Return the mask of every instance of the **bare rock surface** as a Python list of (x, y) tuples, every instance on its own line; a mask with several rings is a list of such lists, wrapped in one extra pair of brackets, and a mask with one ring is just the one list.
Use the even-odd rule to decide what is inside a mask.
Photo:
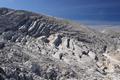
[(32, 12), (21, 10), (16, 10), (5, 8), (0, 8), (0, 80), (120, 80), (120, 33), (118, 32), (111, 33), (111, 32), (107, 33), (99, 32), (93, 29), (88, 28), (84, 26), (78, 25), (77, 23), (71, 22), (67, 22), (64, 20), (52, 17), (46, 16), (41, 14), (37, 14)]

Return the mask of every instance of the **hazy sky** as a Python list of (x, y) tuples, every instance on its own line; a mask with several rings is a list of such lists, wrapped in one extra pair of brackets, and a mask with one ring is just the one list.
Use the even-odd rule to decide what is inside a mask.
[(49, 15), (50, 15), (58, 17), (65, 18), (77, 21), (82, 23), (91, 24), (120, 24), (120, 0), (0, 0), (0, 7), (6, 7), (16, 9), (22, 9), (32, 11), (39, 13), (43, 13)]

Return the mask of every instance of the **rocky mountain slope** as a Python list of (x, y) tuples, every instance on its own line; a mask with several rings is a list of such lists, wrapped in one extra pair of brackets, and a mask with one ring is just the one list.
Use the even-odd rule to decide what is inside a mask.
[(102, 33), (97, 31), (93, 29), (88, 28), (84, 26), (79, 25), (76, 23), (60, 19), (53, 17), (46, 16), (41, 14), (37, 14), (32, 12), (21, 10), (16, 10), (5, 8), (0, 8), (0, 80), (119, 80), (120, 78), (120, 42), (120, 35), (119, 33), (115, 33), (115, 37), (114, 37), (110, 35), (114, 35), (112, 33), (108, 34)]

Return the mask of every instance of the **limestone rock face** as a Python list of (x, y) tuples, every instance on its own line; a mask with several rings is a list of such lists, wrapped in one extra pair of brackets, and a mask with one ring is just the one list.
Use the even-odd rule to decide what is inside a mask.
[(16, 10), (5, 8), (0, 8), (0, 80), (120, 80), (120, 46), (119, 41), (120, 43), (120, 37), (119, 32), (112, 34), (111, 32), (106, 34), (107, 33), (102, 33), (84, 26), (79, 25), (76, 23), (72, 22), (66, 23), (65, 20), (60, 19), (30, 12), (22, 10)]

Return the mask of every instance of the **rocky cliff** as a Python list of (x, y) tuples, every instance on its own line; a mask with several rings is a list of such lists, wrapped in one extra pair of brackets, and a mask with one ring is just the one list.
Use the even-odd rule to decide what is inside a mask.
[(96, 31), (96, 30), (88, 28), (73, 22), (60, 19), (54, 17), (46, 16), (41, 14), (37, 14), (32, 12), (21, 10), (16, 10), (5, 8), (0, 8), (0, 80), (119, 80), (120, 78), (120, 46), (119, 48), (120, 42), (119, 44), (120, 40), (119, 38), (120, 36), (119, 32), (113, 34), (113, 33), (109, 32), (109, 34), (104, 33)]

